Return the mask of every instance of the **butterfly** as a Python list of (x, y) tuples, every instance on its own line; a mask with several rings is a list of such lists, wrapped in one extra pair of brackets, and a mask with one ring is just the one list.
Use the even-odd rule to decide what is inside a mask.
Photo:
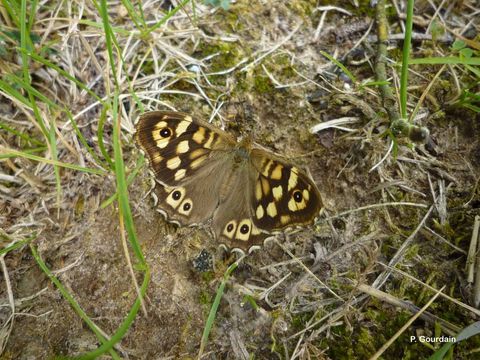
[(193, 118), (185, 113), (166, 111), (155, 111), (142, 114), (136, 126), (135, 141), (146, 156), (155, 177), (155, 185), (154, 194), (157, 199), (157, 210), (169, 221), (184, 227), (209, 223), (218, 242), (232, 249), (249, 250), (261, 246), (265, 239), (277, 233), (313, 223), (323, 206), (318, 189), (312, 179), (303, 170), (278, 156), (256, 146), (247, 138), (239, 142), (230, 134), (206, 122)]

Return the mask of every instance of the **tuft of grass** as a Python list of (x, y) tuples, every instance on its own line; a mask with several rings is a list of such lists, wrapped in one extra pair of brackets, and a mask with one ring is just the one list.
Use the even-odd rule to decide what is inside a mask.
[(457, 344), (463, 341), (468, 339), (473, 336), (480, 334), (480, 322), (476, 322), (462, 329), (456, 337), (456, 342), (446, 342), (444, 345), (428, 358), (428, 360), (440, 360), (444, 359), (446, 355), (450, 352), (449, 358), (453, 358), (453, 347)]
[(218, 287), (214, 301), (212, 304), (206, 323), (204, 329), (201, 340), (200, 347), (198, 355), (199, 360), (203, 354), (208, 341), (209, 336), (213, 326), (216, 316), (217, 311), (222, 297), (228, 280), (233, 271), (237, 268), (239, 264), (243, 259), (242, 257), (228, 267), (219, 286)]

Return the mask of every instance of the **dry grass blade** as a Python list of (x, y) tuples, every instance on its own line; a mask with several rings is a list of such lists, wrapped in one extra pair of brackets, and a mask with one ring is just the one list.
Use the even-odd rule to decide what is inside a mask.
[(427, 309), (431, 305), (444, 289), (446, 287), (444, 286), (419, 310), (403, 327), (399, 329), (395, 335), (386, 343), (371, 357), (370, 356), (370, 360), (375, 360), (379, 358), (397, 338)]

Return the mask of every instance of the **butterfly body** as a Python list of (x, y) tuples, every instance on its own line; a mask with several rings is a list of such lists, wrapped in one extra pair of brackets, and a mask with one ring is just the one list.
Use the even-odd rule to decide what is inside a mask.
[(267, 151), (253, 146), (250, 137), (237, 142), (234, 137), (208, 123), (195, 119), (184, 113), (156, 111), (143, 114), (136, 127), (135, 141), (146, 154), (156, 179), (155, 195), (158, 199), (157, 210), (164, 215), (167, 220), (182, 225), (196, 225), (210, 222), (217, 240), (231, 248), (246, 250), (262, 244), (265, 239), (275, 233), (289, 228), (311, 224), (318, 214), (322, 204), (318, 190), (314, 183), (303, 171), (281, 158)]

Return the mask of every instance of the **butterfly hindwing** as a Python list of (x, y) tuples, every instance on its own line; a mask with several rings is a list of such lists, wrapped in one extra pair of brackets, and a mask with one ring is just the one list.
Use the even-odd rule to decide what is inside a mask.
[(226, 185), (223, 198), (214, 214), (212, 225), (217, 240), (225, 245), (229, 248), (235, 248), (247, 250), (256, 245), (261, 245), (266, 237), (270, 236), (257, 227), (254, 222), (254, 215), (251, 210), (250, 201), (250, 189), (248, 185), (250, 181), (251, 174), (246, 170), (247, 162), (232, 169)]
[[(209, 171), (200, 171), (193, 179), (181, 185), (168, 187), (158, 183), (153, 191), (158, 200), (157, 209), (168, 221), (187, 226), (198, 225), (204, 222), (212, 217), (215, 210), (218, 207), (219, 199), (218, 195), (221, 187), (221, 182), (214, 179), (209, 179)], [(200, 182), (206, 185), (201, 187), (195, 185)]]

